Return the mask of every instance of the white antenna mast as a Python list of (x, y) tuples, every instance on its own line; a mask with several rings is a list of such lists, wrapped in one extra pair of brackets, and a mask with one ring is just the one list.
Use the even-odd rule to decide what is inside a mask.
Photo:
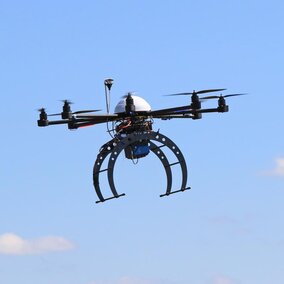
[(110, 108), (110, 91), (113, 83), (113, 79), (109, 78), (107, 80), (106, 78), (104, 82), (105, 86), (105, 90), (106, 104), (107, 114), (109, 114)]

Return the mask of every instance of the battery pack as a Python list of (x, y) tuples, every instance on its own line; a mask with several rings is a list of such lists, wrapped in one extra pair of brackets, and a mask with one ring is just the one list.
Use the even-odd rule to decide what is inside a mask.
[(131, 159), (136, 158), (140, 158), (144, 157), (148, 155), (150, 151), (149, 146), (147, 141), (144, 141), (136, 143), (130, 145), (125, 148), (125, 154), (126, 158)]

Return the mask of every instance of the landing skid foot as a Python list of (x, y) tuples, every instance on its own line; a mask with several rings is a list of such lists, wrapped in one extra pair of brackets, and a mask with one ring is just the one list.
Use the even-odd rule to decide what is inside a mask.
[(183, 192), (187, 190), (191, 189), (191, 187), (187, 187), (179, 190), (168, 192), (170, 193), (161, 194), (160, 197), (163, 197), (171, 195), (179, 192)]
[(96, 203), (100, 203), (113, 199), (118, 198), (126, 195), (125, 194), (124, 192), (123, 194), (117, 195), (112, 197), (106, 198), (105, 199), (96, 201)]

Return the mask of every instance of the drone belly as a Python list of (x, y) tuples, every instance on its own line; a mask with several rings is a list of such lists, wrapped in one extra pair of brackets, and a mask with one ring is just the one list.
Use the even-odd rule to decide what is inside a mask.
[(142, 158), (148, 155), (150, 151), (149, 143), (148, 140), (141, 140), (130, 145), (125, 148), (125, 157), (128, 159), (135, 159)]

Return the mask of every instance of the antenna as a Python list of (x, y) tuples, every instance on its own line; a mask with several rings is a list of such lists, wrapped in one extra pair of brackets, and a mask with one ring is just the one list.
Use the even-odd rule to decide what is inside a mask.
[[(108, 78), (104, 80), (105, 89), (105, 93), (106, 103), (107, 114), (109, 114), (110, 110), (110, 91), (112, 87), (113, 83), (113, 79), (109, 78)], [(107, 119), (106, 123), (107, 127), (107, 131), (112, 138), (113, 138), (112, 133), (111, 135), (111, 130), (109, 128), (109, 122)]]
[(107, 112), (109, 115), (110, 107), (110, 91), (113, 84), (113, 79), (109, 78), (107, 80), (106, 78), (104, 82), (105, 88), (105, 92), (106, 102), (106, 106)]

